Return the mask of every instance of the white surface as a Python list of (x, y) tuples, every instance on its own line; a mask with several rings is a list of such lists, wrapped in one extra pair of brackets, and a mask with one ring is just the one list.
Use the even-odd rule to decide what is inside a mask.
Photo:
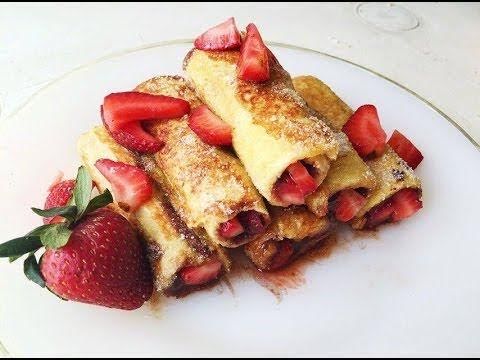
[(480, 31), (480, 4), (426, 3), (408, 3), (401, 5), (416, 15), (421, 24), (416, 28), (405, 32), (386, 32), (364, 22), (355, 13), (356, 3), (304, 4), (300, 3), (252, 4), (98, 4), (52, 4), (48, 5), (0, 4), (0, 104), (4, 109), (3, 119), (41, 87), (69, 70), (111, 53), (164, 40), (195, 37), (205, 28), (234, 15), (241, 27), (252, 21), (259, 26), (265, 39), (302, 46), (336, 55), (368, 67), (387, 76), (415, 91), (444, 111), (480, 143), (480, 48), (478, 38)]
[[(454, 127), (413, 95), (374, 75), (349, 64), (313, 53), (274, 47), (273, 51), (292, 75), (307, 72), (326, 80), (353, 108), (368, 101), (377, 105), (385, 129), (390, 133), (395, 128), (401, 129), (423, 152), (426, 158), (417, 170), (424, 183), (424, 209), (416, 216), (399, 225), (386, 227), (380, 233), (379, 240), (359, 239), (327, 259), (307, 269), (307, 285), (290, 292), (280, 303), (268, 292), (251, 280), (234, 281), (235, 295), (221, 288), (199, 293), (180, 301), (169, 301), (158, 316), (147, 307), (136, 312), (123, 312), (70, 302), (63, 302), (23, 278), (20, 264), (0, 263), (0, 338), (13, 354), (72, 355), (96, 354), (151, 355), (159, 356), (213, 354), (229, 355), (434, 354), (480, 354), (478, 335), (480, 331), (480, 284), (477, 279), (480, 272), (480, 245), (477, 232), (480, 166), (477, 149)], [(45, 190), (60, 168), (70, 176), (78, 164), (75, 143), (80, 133), (99, 123), (98, 107), (106, 93), (129, 89), (152, 75), (179, 72), (182, 58), (190, 46), (176, 45), (143, 51), (107, 61), (78, 72), (55, 84), (37, 97), (1, 130), (0, 139), (4, 161), (0, 170), (2, 201), (8, 208), (2, 207), (0, 231), (6, 239), (21, 234), (38, 223), (39, 219), (27, 210), (29, 206), (42, 204)], [(423, 136), (434, 127), (436, 136)]]

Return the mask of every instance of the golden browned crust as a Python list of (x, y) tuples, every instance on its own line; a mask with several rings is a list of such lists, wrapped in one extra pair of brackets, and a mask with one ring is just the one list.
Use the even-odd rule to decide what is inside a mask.
[[(218, 228), (220, 224), (231, 219), (243, 211), (254, 210), (264, 215), (265, 222), (269, 223), (269, 215), (261, 197), (238, 159), (226, 150), (204, 143), (188, 126), (187, 118), (167, 121), (159, 121), (149, 126), (149, 131), (155, 136), (162, 139), (165, 143), (164, 147), (151, 158), (163, 174), (165, 187), (174, 206), (191, 228), (203, 227), (213, 240), (226, 247), (237, 247), (251, 240), (252, 237), (245, 236), (240, 240), (223, 238), (218, 233)], [(158, 94), (172, 96), (185, 99), (194, 107), (202, 104), (194, 92), (183, 78), (177, 77), (162, 76), (147, 81), (138, 86), (135, 90)], [(161, 173), (153, 175), (162, 178)]]
[(310, 76), (299, 76), (294, 78), (293, 79), (293, 84), (295, 89), (307, 103), (309, 107), (314, 110), (323, 117), (330, 127), (335, 130), (340, 131), (353, 113), (352, 109), (335, 94), (327, 85), (317, 78)]

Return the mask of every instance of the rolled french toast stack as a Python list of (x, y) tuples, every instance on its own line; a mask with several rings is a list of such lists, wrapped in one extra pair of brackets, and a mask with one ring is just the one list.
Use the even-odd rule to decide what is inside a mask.
[[(229, 248), (241, 248), (260, 271), (274, 271), (287, 265), (322, 242), (332, 231), (334, 222), (349, 223), (356, 229), (373, 228), (383, 223), (400, 220), (398, 194), (403, 189), (415, 189), (419, 202), (420, 182), (408, 165), (389, 146), (382, 152), (376, 147), (377, 157), (367, 159), (343, 128), (356, 114), (322, 82), (312, 77), (300, 77), (293, 80), (263, 42), (255, 26), (251, 23), (242, 37), (232, 19), (201, 35), (195, 42), (195, 48), (187, 54), (183, 64), (186, 76), (159, 76), (143, 82), (132, 91), (106, 96), (102, 109), (103, 125), (96, 127), (80, 137), (78, 148), (82, 162), (100, 190), (110, 189), (113, 193), (117, 211), (129, 219), (144, 239), (158, 291), (171, 296), (181, 296), (215, 283), (230, 269)], [(96, 164), (105, 159), (137, 167), (152, 181), (154, 197), (134, 209), (127, 208)]]

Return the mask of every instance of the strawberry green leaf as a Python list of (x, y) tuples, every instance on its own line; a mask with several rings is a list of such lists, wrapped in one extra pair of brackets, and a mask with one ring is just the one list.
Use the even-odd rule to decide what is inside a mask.
[(17, 256), (13, 256), (9, 257), (9, 262), (12, 263), (23, 256), (24, 255), (19, 255)]
[(47, 229), (53, 225), (51, 224), (46, 224), (38, 227), (26, 234), (25, 236), (39, 236)]
[(57, 249), (66, 245), (72, 232), (67, 226), (67, 225), (63, 223), (57, 224), (51, 224), (51, 226), (46, 228), (40, 235), (40, 239), (43, 245), (48, 249)]
[(77, 209), (76, 220), (79, 220), (82, 216), (87, 208), (88, 204), (89, 204), (92, 187), (92, 180), (89, 174), (85, 168), (82, 165), (78, 170), (74, 191), (74, 198)]
[(88, 213), (100, 208), (101, 208), (113, 202), (113, 198), (112, 195), (108, 189), (106, 189), (103, 193), (93, 198), (89, 203), (86, 210), (85, 209), (85, 213)]
[(27, 278), (42, 287), (45, 287), (45, 281), (42, 276), (41, 273), (39, 265), (35, 256), (32, 252), (26, 259), (24, 262), (24, 273)]
[(44, 210), (36, 208), (31, 208), (33, 212), (40, 216), (47, 217), (61, 216), (71, 221), (76, 218), (77, 211), (77, 207), (75, 206), (66, 206), (62, 207), (56, 207)]
[(43, 246), (39, 236), (25, 236), (23, 237), (17, 238), (6, 242), (0, 245), (0, 258), (5, 257), (10, 257), (8, 258), (14, 257), (21, 256), (25, 254), (36, 250)]

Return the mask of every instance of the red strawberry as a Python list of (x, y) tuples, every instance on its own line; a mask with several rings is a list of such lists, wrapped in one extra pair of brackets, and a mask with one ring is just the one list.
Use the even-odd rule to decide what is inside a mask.
[(380, 156), (384, 151), (386, 139), (386, 134), (381, 127), (376, 107), (372, 105), (363, 105), (357, 109), (344, 126), (343, 129), (353, 146), (360, 156), (365, 158), (373, 153), (377, 156)]
[(235, 217), (231, 219), (221, 224), (220, 223), (219, 232), (220, 236), (227, 238), (233, 238), (243, 233), (244, 232), (244, 228), (237, 217)]
[(262, 82), (266, 81), (270, 78), (269, 63), (269, 52), (262, 39), (257, 27), (253, 24), (248, 24), (246, 35), (240, 51), (240, 57), (237, 65), (238, 69), (238, 78), (242, 80), (258, 82)]
[(289, 174), (284, 174), (277, 182), (275, 186), (275, 193), (278, 198), (283, 202), (284, 206), (293, 205), (302, 205), (305, 201), (305, 197), (302, 191), (296, 183), (292, 179)]
[(222, 263), (217, 260), (211, 260), (200, 265), (198, 266), (189, 266), (182, 269), (180, 273), (180, 276), (186, 285), (194, 286), (198, 285), (202, 285), (212, 281), (216, 279), (220, 272), (222, 267)]
[(189, 126), (199, 137), (204, 142), (211, 145), (232, 145), (232, 136), (231, 127), (212, 112), (210, 110), (206, 105), (201, 105), (194, 109), (189, 116)]
[(95, 164), (96, 167), (102, 174), (112, 185), (113, 193), (116, 201), (121, 208), (127, 211), (134, 211), (145, 202), (151, 198), (153, 193), (153, 189), (151, 181), (145, 171), (135, 166), (106, 159), (100, 159)]
[[(75, 185), (75, 180), (66, 180), (58, 183), (52, 186), (49, 191), (50, 191), (47, 197), (44, 205), (44, 209), (50, 209), (55, 207), (59, 207), (66, 206), (72, 196)], [(43, 219), (44, 224), (48, 224), (59, 223), (65, 220), (59, 216), (54, 217), (46, 218)]]
[(388, 143), (397, 154), (413, 169), (414, 169), (420, 164), (423, 159), (423, 156), (419, 150), (415, 147), (413, 143), (397, 130), (395, 130), (392, 135), (388, 142)]
[(144, 120), (169, 119), (179, 118), (187, 114), (190, 110), (189, 104), (186, 100), (160, 95), (155, 95), (139, 92), (121, 92), (119, 93), (113, 93), (105, 97), (103, 107), (103, 115), (106, 123), (110, 131), (114, 132), (121, 129), (128, 123), (137, 122)]
[(241, 44), (241, 36), (235, 24), (233, 16), (224, 22), (216, 26), (211, 28), (195, 39), (194, 44), (195, 48), (202, 50), (225, 50), (236, 49), (240, 48)]
[(391, 221), (391, 217), (393, 213), (394, 209), (390, 201), (387, 201), (369, 211), (367, 218), (366, 228), (374, 228), (384, 223)]
[(294, 249), (292, 245), (287, 239), (283, 241), (277, 242), (277, 251), (271, 261), (270, 265), (269, 270), (276, 270), (287, 265), (292, 256), (294, 252)]
[(335, 207), (334, 212), (336, 219), (342, 222), (347, 222), (352, 219), (365, 204), (366, 202), (366, 198), (356, 191), (352, 189), (348, 189), (341, 191), (335, 201)]
[(318, 186), (314, 178), (310, 174), (305, 166), (299, 161), (288, 166), (286, 170), (290, 175), (293, 180), (298, 186), (302, 192), (305, 197), (315, 191)]
[(153, 289), (151, 272), (144, 251), (135, 231), (126, 219), (113, 211), (103, 208), (87, 215), (75, 226), (67, 244), (56, 250), (47, 250), (41, 260), (40, 266), (41, 272), (48, 288), (61, 297), (70, 300), (127, 310), (132, 310), (138, 308), (151, 297)]
[(261, 233), (265, 230), (266, 225), (264, 221), (263, 215), (254, 210), (250, 210), (239, 213), (238, 217), (245, 230), (248, 234), (253, 235)]
[(417, 190), (413, 189), (404, 189), (394, 194), (391, 200), (393, 208), (392, 221), (396, 222), (407, 218), (411, 216), (423, 207), (422, 202), (419, 198), (419, 194)]

